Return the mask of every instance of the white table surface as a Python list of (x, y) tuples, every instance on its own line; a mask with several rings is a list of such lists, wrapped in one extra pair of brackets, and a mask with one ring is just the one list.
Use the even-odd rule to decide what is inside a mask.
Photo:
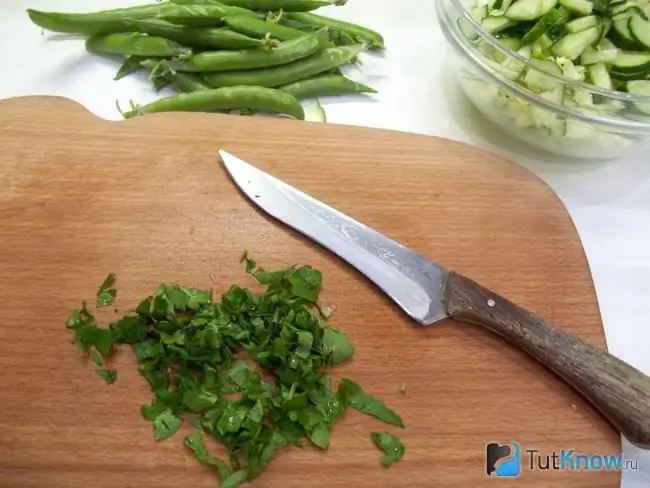
[[(584, 245), (595, 283), (609, 351), (650, 375), (650, 158), (647, 153), (623, 159), (596, 163), (564, 160), (536, 153), (492, 130), (458, 92), (445, 67), (448, 50), (438, 24), (433, 0), (350, 0), (346, 7), (322, 9), (318, 12), (369, 26), (385, 35), (387, 50), (383, 57), (364, 57), (363, 69), (350, 71), (350, 76), (377, 88), (380, 93), (369, 101), (341, 98), (323, 103), (330, 123), (342, 123), (385, 128), (441, 136), (488, 148), (530, 169), (550, 185), (568, 208)], [(139, 0), (5, 0), (0, 3), (0, 57), (2, 64), (0, 83), (0, 98), (34, 94), (48, 94), (68, 97), (81, 103), (98, 116), (114, 120), (120, 120), (114, 101), (143, 103), (157, 98), (144, 76), (133, 75), (117, 82), (112, 80), (116, 67), (115, 63), (86, 54), (81, 40), (55, 38), (30, 23), (24, 8), (57, 11), (88, 11), (146, 3)], [(650, 486), (650, 452), (639, 452), (624, 441), (626, 455), (640, 459), (641, 472), (623, 474), (623, 488), (646, 488)]]

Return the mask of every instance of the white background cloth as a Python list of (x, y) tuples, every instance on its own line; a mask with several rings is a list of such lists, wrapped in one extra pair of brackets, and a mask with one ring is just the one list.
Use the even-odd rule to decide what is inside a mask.
[[(568, 208), (584, 245), (595, 283), (609, 350), (650, 375), (650, 214), (650, 158), (647, 153), (609, 162), (570, 161), (533, 152), (490, 128), (455, 88), (446, 58), (450, 53), (438, 24), (434, 0), (352, 0), (344, 7), (323, 9), (318, 12), (366, 25), (385, 35), (387, 50), (383, 56), (364, 56), (362, 69), (352, 69), (349, 76), (378, 88), (379, 94), (366, 100), (353, 97), (323, 101), (330, 123), (342, 123), (407, 131), (445, 137), (485, 147), (527, 167), (550, 185)], [(133, 75), (117, 82), (112, 80), (117, 68), (115, 63), (85, 53), (83, 41), (53, 37), (31, 23), (25, 13), (26, 8), (56, 11), (88, 11), (146, 3), (139, 0), (5, 0), (0, 3), (0, 57), (2, 64), (0, 83), (0, 98), (37, 94), (61, 95), (76, 100), (98, 116), (114, 120), (120, 119), (114, 101), (143, 103), (157, 98), (145, 76)], [(641, 452), (624, 443), (626, 455), (639, 459), (641, 472), (623, 474), (623, 488), (646, 488), (650, 486), (650, 452)]]

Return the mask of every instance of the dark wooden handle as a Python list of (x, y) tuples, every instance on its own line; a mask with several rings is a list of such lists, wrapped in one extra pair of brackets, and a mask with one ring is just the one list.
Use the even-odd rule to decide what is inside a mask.
[(580, 393), (596, 407), (604, 417), (632, 443), (643, 448), (650, 448), (650, 378), (627, 363), (596, 347), (558, 328), (476, 283), (467, 277), (451, 272), (445, 288), (445, 306), (449, 315), (455, 319), (480, 325), (501, 336), (552, 370)]

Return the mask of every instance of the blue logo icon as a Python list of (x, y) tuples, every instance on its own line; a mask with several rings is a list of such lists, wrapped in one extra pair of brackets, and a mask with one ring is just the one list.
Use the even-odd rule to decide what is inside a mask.
[(508, 444), (490, 443), (486, 445), (486, 472), (488, 476), (505, 477), (516, 477), (520, 475), (521, 469), (521, 449), (518, 443), (514, 442), (508, 446)]

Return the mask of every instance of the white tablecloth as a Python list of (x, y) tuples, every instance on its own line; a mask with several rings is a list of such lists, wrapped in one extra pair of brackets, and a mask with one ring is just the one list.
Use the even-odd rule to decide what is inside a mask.
[[(564, 202), (574, 220), (588, 257), (596, 287), (609, 350), (650, 375), (650, 178), (650, 158), (647, 153), (615, 161), (592, 163), (563, 160), (537, 154), (492, 130), (458, 92), (448, 70), (446, 42), (438, 26), (433, 0), (351, 0), (344, 8), (329, 8), (322, 13), (370, 26), (385, 35), (387, 50), (383, 57), (365, 57), (363, 69), (351, 71), (351, 76), (378, 89), (380, 93), (369, 101), (342, 98), (324, 103), (330, 123), (343, 123), (400, 130), (446, 137), (485, 147), (527, 167), (546, 181)], [(137, 0), (7, 0), (0, 3), (0, 57), (2, 64), (0, 83), (0, 98), (34, 94), (48, 94), (66, 96), (83, 104), (94, 113), (105, 118), (119, 120), (114, 101), (143, 103), (157, 97), (144, 76), (131, 76), (117, 82), (112, 81), (116, 68), (114, 63), (85, 53), (82, 41), (66, 38), (53, 38), (29, 22), (24, 8), (58, 11), (86, 11), (145, 3)], [(639, 459), (641, 472), (626, 472), (623, 476), (623, 488), (646, 488), (650, 486), (650, 453), (637, 451), (625, 443), (625, 455)]]

